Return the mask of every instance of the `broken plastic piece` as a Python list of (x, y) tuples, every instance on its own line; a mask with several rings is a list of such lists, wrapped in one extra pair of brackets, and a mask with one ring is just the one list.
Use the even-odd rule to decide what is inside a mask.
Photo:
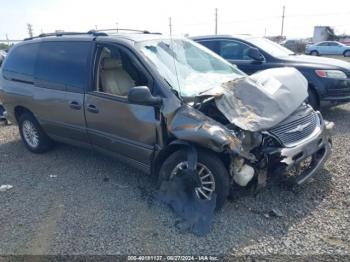
[(282, 217), (284, 216), (282, 212), (277, 208), (273, 208), (268, 214), (270, 215), (268, 216), (275, 217)]
[(0, 188), (0, 192), (4, 192), (12, 188), (13, 188), (13, 186), (8, 184), (4, 184), (6, 185), (1, 185)]
[(251, 181), (254, 176), (254, 168), (246, 164), (244, 164), (244, 159), (239, 158), (235, 158), (233, 165), (233, 171), (234, 175), (233, 178), (235, 182), (239, 185), (244, 187)]

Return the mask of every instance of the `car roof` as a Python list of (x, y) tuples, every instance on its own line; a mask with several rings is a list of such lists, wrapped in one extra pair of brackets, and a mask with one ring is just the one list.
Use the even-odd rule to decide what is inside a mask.
[[(95, 41), (93, 40), (100, 41), (108, 41), (115, 42), (119, 41), (128, 42), (131, 44), (138, 42), (154, 40), (163, 39), (170, 39), (170, 36), (163, 35), (158, 33), (120, 33), (106, 34), (102, 33), (96, 34), (83, 33), (69, 34), (63, 34), (57, 34), (59, 35), (52, 34), (44, 35), (26, 39), (25, 40), (15, 45), (17, 46), (28, 43), (44, 42), (49, 41)], [(177, 36), (173, 38), (178, 38)]]
[(250, 38), (256, 38), (256, 36), (254, 36), (247, 34), (241, 34), (233, 35), (227, 34), (225, 35), (206, 35), (190, 37), (190, 39), (197, 41), (199, 40), (212, 39), (230, 38), (237, 39), (246, 40)]

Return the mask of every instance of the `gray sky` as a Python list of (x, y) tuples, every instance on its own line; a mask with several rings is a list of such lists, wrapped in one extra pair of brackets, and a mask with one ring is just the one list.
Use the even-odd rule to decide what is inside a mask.
[(44, 32), (52, 32), (56, 29), (70, 31), (85, 31), (95, 28), (95, 24), (99, 28), (115, 28), (117, 22), (120, 28), (130, 28), (145, 29), (156, 32), (169, 33), (169, 23), (168, 18), (172, 16), (173, 34), (182, 35), (187, 33), (191, 35), (214, 34), (214, 11), (217, 7), (219, 11), (218, 30), (220, 34), (226, 34), (245, 33), (263, 36), (266, 30), (267, 35), (279, 35), (281, 30), (281, 24), (282, 6), (286, 5), (285, 34), (290, 38), (312, 36), (313, 25), (327, 25), (334, 26), (338, 34), (350, 33), (350, 0), (334, 0), (330, 1), (312, 0), (257, 0), (253, 1), (249, 0), (240, 1), (230, 0), (201, 1), (191, 0), (149, 0), (145, 1), (125, 0), (97, 0), (93, 1), (81, 0), (33, 0), (29, 1), (21, 0), (1, 0), (0, 7), (0, 39), (4, 39), (7, 33), (10, 39), (21, 39), (28, 36), (26, 24), (30, 22), (33, 26), (35, 35)]

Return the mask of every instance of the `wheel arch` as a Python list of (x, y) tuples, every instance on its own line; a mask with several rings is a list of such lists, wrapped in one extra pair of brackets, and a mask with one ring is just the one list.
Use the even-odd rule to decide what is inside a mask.
[(316, 96), (318, 106), (320, 106), (320, 104), (321, 98), (319, 93), (317, 89), (314, 84), (309, 82), (308, 87)]
[(343, 55), (345, 58), (345, 53), (348, 52), (350, 52), (350, 49), (347, 49), (343, 51)]
[(152, 166), (151, 171), (153, 175), (157, 176), (162, 165), (165, 160), (172, 154), (177, 151), (185, 149), (185, 150), (189, 148), (189, 147), (193, 147), (198, 151), (206, 151), (217, 156), (222, 161), (226, 168), (228, 168), (230, 161), (230, 155), (223, 152), (216, 152), (205, 147), (203, 147), (197, 144), (188, 142), (184, 140), (177, 139), (168, 144), (165, 148), (161, 149), (156, 155), (152, 163)]
[(22, 115), (25, 113), (29, 113), (33, 115), (34, 117), (34, 114), (27, 108), (23, 106), (16, 106), (14, 109), (14, 115), (17, 122), (18, 123), (21, 116)]

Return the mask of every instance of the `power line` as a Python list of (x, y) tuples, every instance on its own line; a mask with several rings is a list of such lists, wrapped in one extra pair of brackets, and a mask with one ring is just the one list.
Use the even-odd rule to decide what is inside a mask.
[(284, 24), (285, 14), (285, 6), (283, 6), (282, 18), (281, 33), (281, 37), (283, 37)]
[(172, 19), (173, 18), (169, 17), (169, 29), (170, 37), (172, 34)]
[(33, 36), (33, 28), (32, 24), (28, 23), (27, 26), (27, 28), (29, 36), (30, 37), (32, 38)]

